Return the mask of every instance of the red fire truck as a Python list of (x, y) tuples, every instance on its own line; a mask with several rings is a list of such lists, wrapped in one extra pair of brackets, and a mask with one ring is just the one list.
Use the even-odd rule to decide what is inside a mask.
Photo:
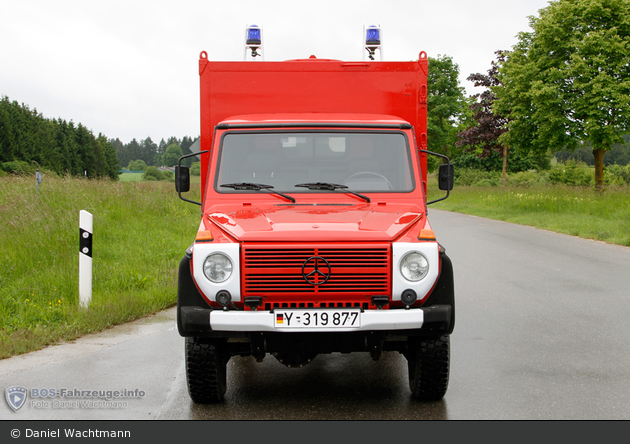
[[(201, 52), (199, 63), (201, 106), (200, 158), (201, 162), (201, 202), (181, 196), (190, 189), (189, 169), (180, 164), (176, 170), (176, 188), (181, 198), (201, 206), (201, 219), (196, 237), (179, 266), (177, 317), (179, 334), (185, 338), (185, 356), (189, 395), (195, 403), (221, 402), (226, 390), (226, 364), (232, 356), (250, 356), (260, 362), (269, 354), (289, 367), (303, 367), (319, 354), (366, 352), (377, 361), (383, 352), (401, 352), (407, 359), (412, 397), (423, 400), (441, 399), (447, 391), (449, 372), (449, 337), (454, 327), (454, 293), (452, 263), (435, 236), (427, 217), (427, 169), (427, 132), (427, 55), (421, 52), (417, 61), (401, 62), (370, 61), (354, 62), (316, 58), (282, 61), (230, 62), (210, 61), (206, 52)], [(448, 196), (453, 176), (452, 165), (445, 159), (439, 170), (439, 188)]]

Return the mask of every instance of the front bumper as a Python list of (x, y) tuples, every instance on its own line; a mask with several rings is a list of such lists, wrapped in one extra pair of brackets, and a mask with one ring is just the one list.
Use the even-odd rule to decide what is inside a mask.
[[(373, 310), (364, 310), (361, 314), (361, 325), (356, 327), (318, 328), (304, 328), (289, 330), (292, 333), (321, 332), (347, 332), (394, 331), (447, 332), (451, 331), (452, 313), (452, 307), (448, 305), (433, 305), (426, 307), (403, 309)], [(204, 307), (181, 307), (181, 326), (180, 335), (185, 336), (193, 336), (202, 335), (212, 332), (274, 332), (283, 333), (287, 330), (275, 327), (275, 316), (273, 311), (258, 311), (212, 310)]]

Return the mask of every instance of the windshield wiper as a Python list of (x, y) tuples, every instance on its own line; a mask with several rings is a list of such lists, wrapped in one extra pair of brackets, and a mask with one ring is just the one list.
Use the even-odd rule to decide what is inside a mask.
[(220, 187), (232, 188), (236, 190), (266, 190), (274, 194), (281, 196), (294, 203), (296, 202), (295, 198), (279, 192), (273, 190), (274, 186), (264, 184), (256, 183), (250, 183), (244, 182), (242, 183), (221, 184)]
[(344, 185), (331, 183), (316, 182), (314, 183), (306, 183), (293, 185), (296, 187), (303, 187), (307, 188), (311, 190), (329, 190), (333, 191), (338, 189), (342, 189), (346, 192), (352, 194), (361, 198), (365, 200), (369, 203), (371, 202), (370, 198), (361, 194), (355, 192), (348, 189), (348, 186)]

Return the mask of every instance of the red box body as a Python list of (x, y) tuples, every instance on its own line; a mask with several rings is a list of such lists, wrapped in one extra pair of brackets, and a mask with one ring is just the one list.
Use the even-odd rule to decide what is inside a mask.
[[(376, 114), (395, 116), (408, 122), (414, 127), (417, 149), (426, 149), (427, 131), (427, 85), (428, 63), (426, 53), (420, 52), (418, 61), (402, 62), (350, 62), (314, 58), (274, 62), (259, 61), (253, 62), (225, 62), (209, 61), (205, 50), (199, 58), (201, 133), (200, 150), (211, 150), (214, 131), (217, 124), (227, 118), (241, 115), (264, 114), (273, 120), (273, 114), (312, 113)], [(211, 155), (207, 153), (201, 156), (202, 176), (202, 200), (205, 192), (207, 172)], [(419, 153), (425, 191), (426, 187), (426, 153)]]

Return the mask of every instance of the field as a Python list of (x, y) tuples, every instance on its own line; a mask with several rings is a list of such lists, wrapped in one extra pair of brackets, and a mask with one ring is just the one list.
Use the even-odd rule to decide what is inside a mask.
[(123, 182), (134, 181), (141, 181), (143, 173), (124, 173), (119, 175), (119, 180)]
[[(12, 177), (0, 178), (0, 249), (2, 256), (0, 263), (0, 358), (22, 353), (61, 341), (65, 341), (152, 313), (176, 303), (177, 269), (185, 250), (193, 241), (199, 221), (199, 207), (180, 201), (171, 182), (115, 182), (45, 176), (38, 193), (32, 178)], [(93, 296), (89, 309), (80, 309), (78, 301), (79, 210), (91, 212), (94, 218), (93, 252)], [(199, 199), (198, 193), (190, 193), (193, 198)]]

